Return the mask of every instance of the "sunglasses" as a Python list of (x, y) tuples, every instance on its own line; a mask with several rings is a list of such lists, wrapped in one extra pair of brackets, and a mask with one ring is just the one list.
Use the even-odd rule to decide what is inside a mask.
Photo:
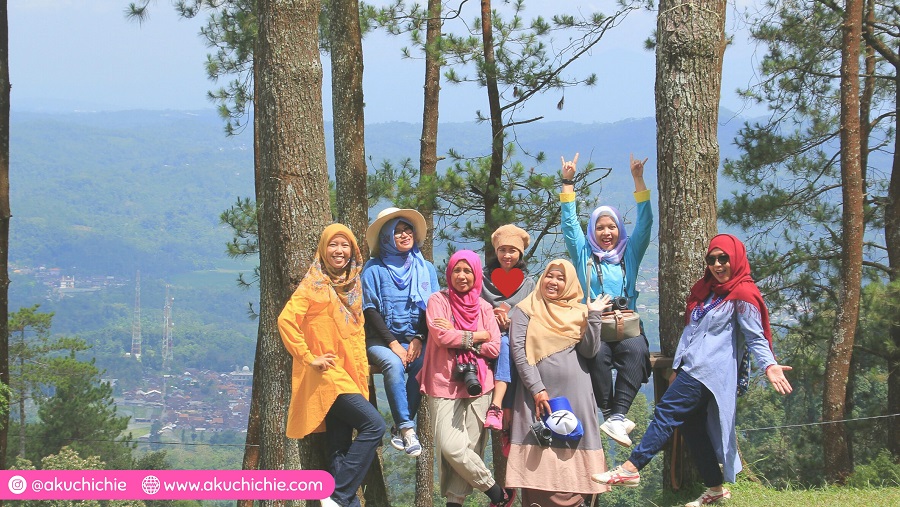
[(716, 256), (712, 255), (705, 256), (705, 261), (708, 266), (712, 266), (716, 264), (717, 260), (720, 265), (724, 265), (728, 263), (730, 259), (729, 255), (725, 254), (720, 254)]

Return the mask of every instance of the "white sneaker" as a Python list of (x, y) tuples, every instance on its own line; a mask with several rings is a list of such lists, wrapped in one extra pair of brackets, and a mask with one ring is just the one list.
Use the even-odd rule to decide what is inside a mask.
[(685, 507), (698, 507), (709, 504), (714, 503), (731, 498), (731, 491), (724, 487), (721, 491), (715, 491), (708, 489), (704, 492), (702, 496), (695, 500), (686, 504)]
[(321, 507), (341, 507), (340, 504), (335, 501), (329, 497), (327, 497), (320, 500)]
[(639, 472), (630, 472), (626, 470), (621, 466), (619, 466), (614, 469), (601, 473), (592, 475), (591, 480), (598, 483), (613, 486), (637, 487), (640, 483), (640, 476)]
[(636, 425), (634, 422), (627, 418), (625, 418), (623, 422), (623, 426), (626, 433), (629, 434), (633, 431)]
[(607, 419), (599, 428), (617, 443), (625, 447), (630, 447), (632, 443), (627, 431), (623, 422), (615, 420), (611, 420)]

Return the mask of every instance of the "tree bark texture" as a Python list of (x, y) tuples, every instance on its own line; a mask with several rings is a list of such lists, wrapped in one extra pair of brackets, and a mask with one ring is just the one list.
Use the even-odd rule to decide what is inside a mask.
[[(726, 44), (724, 29), (726, 2), (722, 0), (703, 0), (689, 3), (673, 0), (660, 0), (657, 26), (656, 73), (655, 94), (656, 98), (659, 217), (660, 342), (663, 356), (673, 356), (684, 325), (685, 302), (691, 286), (703, 273), (703, 261), (709, 241), (717, 232), (717, 173), (719, 165), (719, 151), (717, 131), (723, 55)], [(664, 488), (671, 489), (671, 459), (666, 459), (664, 469)]]
[[(434, 214), (436, 197), (434, 190), (434, 182), (436, 174), (440, 87), (441, 55), (442, 4), (440, 0), (428, 0), (428, 16), (426, 29), (423, 120), (420, 141), (420, 188), (426, 189), (420, 210), (425, 219), (429, 232), (421, 248), (424, 257), (433, 263), (434, 241)], [(417, 431), (423, 450), (416, 463), (415, 492), (415, 507), (429, 507), (433, 506), (434, 476), (434, 450), (433, 439), (434, 431), (432, 417), (427, 403), (421, 403), (417, 415)]]
[[(841, 123), (840, 132), (843, 211), (842, 216), (843, 248), (841, 262), (841, 284), (837, 317), (825, 366), (825, 384), (823, 396), (823, 421), (842, 421), (846, 414), (845, 399), (855, 333), (858, 322), (862, 272), (862, 251), (864, 228), (862, 174), (860, 150), (860, 86), (859, 82), (863, 0), (846, 0), (843, 27), (841, 78)], [(827, 481), (842, 483), (852, 470), (846, 431), (843, 423), (823, 425), (824, 464)]]
[(337, 213), (337, 221), (348, 226), (357, 236), (364, 260), (368, 258), (368, 247), (363, 236), (368, 224), (367, 170), (365, 156), (363, 77), (363, 58), (358, 0), (330, 0), (330, 37), (332, 80), (332, 102), (333, 108)]
[[(321, 3), (310, 0), (259, 0), (257, 5), (259, 32), (255, 50), (256, 80), (255, 129), (258, 134), (257, 150), (260, 271), (260, 323), (257, 351), (257, 369), (254, 373), (254, 391), (259, 390), (258, 416), (260, 420), (259, 469), (323, 468), (324, 461), (321, 450), (321, 438), (311, 436), (298, 443), (285, 437), (286, 416), (291, 394), (291, 358), (282, 344), (277, 327), (277, 317), (308, 268), (314, 256), (321, 231), (330, 221), (328, 185), (322, 105), (322, 71), (318, 43), (318, 19)], [(271, 501), (266, 505), (283, 505), (283, 501)]]
[[(10, 282), (8, 271), (9, 231), (11, 216), (9, 184), (10, 114), (10, 87), (7, 0), (0, 0), (0, 337), (4, 337), (0, 342), (0, 381), (8, 388), (10, 380), (9, 376), (8, 315), (8, 291)], [(8, 412), (0, 421), (0, 469), (6, 469), (9, 419)]]
[(442, 0), (428, 0), (428, 9), (429, 15), (426, 26), (423, 120), (420, 142), (420, 184), (425, 186), (427, 193), (420, 210), (431, 233), (427, 235), (421, 249), (424, 256), (429, 260), (433, 260), (434, 226), (434, 210), (436, 198), (433, 190), (434, 178), (436, 174), (438, 122), (439, 116), (440, 78), (441, 64), (440, 43), (442, 24)]
[(484, 214), (484, 252), (492, 252), (492, 246), (489, 235), (500, 225), (493, 216), (495, 209), (499, 204), (499, 188), (501, 184), (503, 165), (504, 131), (495, 57), (492, 28), (492, 12), (490, 0), (481, 0), (481, 19), (486, 87), (488, 95), (492, 138), (491, 149), (491, 160), (487, 188), (483, 189)]
[[(244, 455), (241, 469), (248, 470), (259, 470), (259, 451), (261, 436), (261, 418), (259, 408), (262, 388), (261, 384), (253, 383), (252, 388)], [(262, 198), (261, 193), (262, 179), (260, 169), (259, 144), (259, 131), (255, 122), (252, 126), (253, 130), (254, 156), (254, 181), (256, 202), (260, 202)], [(254, 362), (254, 372), (263, 370), (260, 346), (262, 341), (258, 339)], [(252, 71), (254, 83), (259, 82), (259, 65), (254, 58)], [(237, 507), (252, 507), (255, 502), (251, 499), (237, 501)], [(259, 103), (258, 96), (258, 87), (254, 85), (253, 92), (254, 96), (253, 100), (254, 104)], [(262, 326), (258, 325), (258, 337), (262, 335)]]

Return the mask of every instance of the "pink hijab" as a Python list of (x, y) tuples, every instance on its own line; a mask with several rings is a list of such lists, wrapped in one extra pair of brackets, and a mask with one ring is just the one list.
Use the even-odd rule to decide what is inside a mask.
[[(446, 276), (448, 287), (447, 291), (449, 298), (455, 329), (466, 331), (478, 331), (478, 324), (480, 316), (480, 303), (483, 281), (482, 265), (478, 254), (470, 250), (461, 250), (456, 252), (450, 257), (446, 270)], [(472, 288), (464, 293), (458, 292), (450, 281), (452, 276), (452, 271), (459, 261), (466, 261), (472, 269), (474, 276), (474, 283)]]

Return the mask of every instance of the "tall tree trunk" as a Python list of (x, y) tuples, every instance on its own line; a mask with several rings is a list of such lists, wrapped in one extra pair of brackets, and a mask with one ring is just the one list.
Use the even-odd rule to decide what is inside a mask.
[[(894, 154), (885, 215), (885, 234), (889, 263), (891, 268), (890, 279), (893, 283), (900, 280), (900, 134), (900, 113), (895, 118)], [(892, 317), (892, 324), (889, 331), (894, 352), (888, 360), (888, 413), (893, 414), (900, 413), (900, 314), (896, 313)], [(894, 462), (900, 463), (900, 417), (889, 418), (888, 445), (893, 455)], [(895, 107), (900, 108), (900, 65), (895, 65)]]
[[(422, 248), (423, 255), (431, 262), (434, 257), (434, 213), (436, 197), (434, 184), (436, 174), (440, 87), (441, 56), (440, 41), (443, 22), (441, 0), (428, 0), (428, 19), (426, 23), (425, 66), (423, 117), (420, 145), (420, 173), (419, 178), (420, 188), (425, 188), (425, 194), (421, 200), (420, 209), (429, 231)], [(428, 403), (422, 402), (417, 414), (417, 429), (422, 447), (422, 453), (416, 461), (415, 496), (415, 507), (432, 507), (434, 484), (434, 449), (433, 440), (434, 430), (432, 417)]]
[(503, 159), (504, 139), (505, 135), (501, 110), (492, 28), (492, 12), (490, 0), (481, 0), (481, 22), (486, 86), (488, 97), (492, 138), (491, 149), (491, 160), (487, 187), (483, 189), (484, 217), (485, 234), (484, 240), (484, 252), (490, 252), (492, 248), (490, 234), (500, 225), (494, 217), (494, 212), (499, 203), (499, 187), (501, 183)]
[[(11, 213), (9, 194), (9, 153), (10, 131), (10, 87), (7, 0), (0, 0), (0, 382), (8, 388), (10, 380), (9, 375), (8, 316), (8, 290), (10, 282), (8, 272), (9, 232)], [(9, 416), (8, 410), (0, 420), (0, 469), (6, 469), (6, 459), (8, 440)]]
[[(490, 0), (481, 0), (481, 19), (486, 86), (488, 97), (492, 138), (491, 149), (491, 158), (487, 188), (482, 189), (485, 210), (484, 247), (485, 257), (491, 256), (493, 251), (490, 235), (500, 225), (494, 217), (494, 212), (499, 204), (499, 189), (503, 172), (504, 129), (497, 76), (492, 29), (492, 12)], [(503, 454), (498, 432), (492, 431), (491, 445), (495, 480), (502, 486), (505, 486), (507, 459)]]
[(348, 226), (361, 240), (359, 245), (364, 259), (368, 259), (368, 247), (362, 236), (368, 224), (367, 172), (365, 157), (365, 137), (363, 85), (363, 58), (358, 0), (330, 0), (331, 27), (329, 31), (332, 78), (332, 103), (333, 107), (335, 168), (337, 195), (337, 221)]
[[(252, 386), (250, 405), (242, 469), (247, 470), (259, 470), (259, 450), (261, 438), (261, 427), (260, 402), (263, 386), (259, 383), (254, 382)], [(255, 198), (256, 202), (261, 202), (261, 183), (262, 179), (260, 169), (259, 146), (259, 131), (255, 121), (252, 126), (253, 132), (254, 154), (254, 174)], [(254, 362), (254, 372), (263, 370), (262, 362), (263, 354), (261, 348), (263, 341), (258, 339)], [(254, 83), (259, 81), (257, 60), (254, 59), (252, 70)], [(237, 507), (253, 507), (254, 500), (238, 500)], [(253, 103), (258, 104), (258, 87), (254, 86), (253, 92), (254, 96)], [(263, 331), (260, 323), (258, 327), (258, 337), (262, 335)]]
[(437, 154), (437, 142), (439, 111), (441, 56), (440, 46), (442, 23), (442, 0), (428, 0), (428, 9), (429, 15), (426, 26), (425, 63), (423, 121), (420, 142), (420, 186), (424, 187), (427, 193), (419, 210), (425, 219), (428, 230), (433, 232), (427, 236), (421, 249), (426, 259), (433, 260), (434, 228), (434, 209), (435, 205), (434, 178), (436, 174)]
[[(723, 55), (726, 44), (724, 29), (726, 2), (722, 0), (704, 0), (688, 3), (672, 0), (660, 0), (657, 26), (656, 79), (657, 154), (660, 224), (659, 228), (660, 340), (663, 355), (673, 356), (684, 324), (685, 301), (691, 285), (703, 274), (703, 261), (709, 241), (717, 232), (717, 174), (719, 163), (717, 131)], [(664, 487), (671, 490), (670, 473), (671, 460), (666, 458), (664, 468)]]
[[(321, 231), (330, 221), (330, 214), (322, 105), (322, 71), (318, 43), (318, 19), (321, 3), (310, 0), (289, 2), (276, 0), (258, 0), (258, 36), (254, 53), (256, 72), (255, 130), (258, 135), (257, 172), (260, 273), (260, 322), (254, 388), (260, 391), (258, 410), (260, 425), (259, 469), (323, 468), (322, 439), (314, 436), (302, 440), (299, 445), (285, 436), (286, 415), (291, 394), (291, 358), (282, 344), (277, 327), (277, 317), (308, 268), (315, 253)], [(287, 502), (273, 501), (266, 504), (282, 505)]]
[[(885, 241), (891, 270), (889, 279), (893, 282), (900, 280), (900, 134), (900, 114), (895, 115), (893, 164), (888, 189), (885, 210)], [(889, 332), (894, 352), (888, 360), (888, 414), (900, 413), (900, 313), (895, 313), (892, 317), (892, 324)], [(895, 462), (900, 463), (900, 417), (889, 418), (888, 444)], [(900, 55), (896, 52), (886, 52), (895, 70), (895, 108), (900, 108)]]
[[(860, 102), (859, 65), (863, 0), (846, 0), (843, 27), (841, 78), (841, 163), (843, 210), (842, 216), (843, 248), (841, 262), (841, 285), (837, 317), (825, 367), (825, 384), (823, 396), (823, 421), (841, 421), (846, 417), (845, 402), (848, 377), (856, 328), (858, 322), (862, 272), (863, 206), (862, 169), (860, 165)], [(823, 430), (824, 462), (826, 478), (831, 482), (843, 482), (852, 470), (846, 432), (843, 423), (824, 425)]]

